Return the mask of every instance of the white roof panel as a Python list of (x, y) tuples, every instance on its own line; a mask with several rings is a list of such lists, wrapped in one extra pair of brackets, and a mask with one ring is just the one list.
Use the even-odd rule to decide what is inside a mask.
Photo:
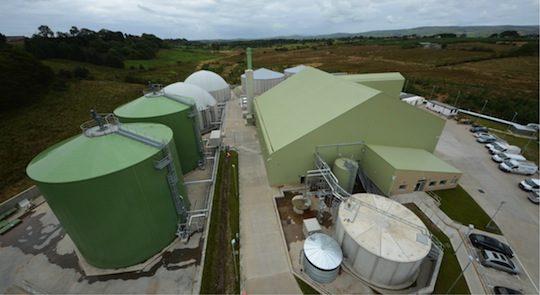
[[(254, 79), (258, 80), (275, 79), (283, 78), (284, 74), (277, 72), (264, 68), (259, 68), (253, 72), (254, 74)], [(245, 79), (245, 74), (242, 74), (241, 77)]]

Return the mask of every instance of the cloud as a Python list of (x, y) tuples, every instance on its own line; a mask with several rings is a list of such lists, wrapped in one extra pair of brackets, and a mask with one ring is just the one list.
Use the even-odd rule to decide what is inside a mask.
[(372, 30), (406, 28), (421, 26), (456, 25), (538, 24), (538, 11), (539, 5), (537, 0), (452, 0), (276, 0), (272, 1), (264, 0), (161, 0), (145, 1), (107, 0), (1, 0), (0, 9), (3, 13), (0, 19), (0, 29), (2, 33), (10, 35), (30, 35), (36, 31), (38, 26), (44, 24), (48, 25), (55, 31), (67, 31), (72, 25), (97, 30), (105, 28), (133, 34), (152, 33), (165, 38), (210, 39), (213, 38), (249, 38), (299, 34), (321, 34), (337, 32), (359, 32)]

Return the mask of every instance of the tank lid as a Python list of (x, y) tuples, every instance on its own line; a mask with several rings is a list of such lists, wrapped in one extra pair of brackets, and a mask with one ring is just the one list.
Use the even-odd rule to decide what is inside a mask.
[(308, 260), (315, 266), (320, 269), (327, 270), (332, 270), (336, 268), (341, 264), (343, 257), (341, 249), (339, 245), (334, 239), (329, 236), (325, 234), (320, 233), (316, 233), (311, 235), (305, 240), (304, 245), (304, 253)]
[(143, 96), (118, 107), (114, 111), (115, 115), (121, 118), (143, 118), (163, 116), (180, 112), (191, 108), (187, 105), (179, 102), (166, 97), (165, 97), (163, 93), (155, 95), (152, 94)]
[(431, 248), (431, 241), (428, 235), (429, 232), (421, 220), (408, 208), (393, 200), (373, 194), (354, 194), (346, 201), (340, 205), (338, 214), (340, 221), (348, 235), (359, 245), (370, 252), (386, 259), (399, 262), (406, 262), (417, 261), (424, 258), (429, 252)]
[[(122, 170), (137, 164), (161, 152), (156, 148), (121, 135), (115, 132), (100, 136), (90, 137), (82, 134), (69, 138), (50, 147), (39, 154), (28, 164), (26, 171), (29, 177), (35, 181), (47, 183), (62, 183), (78, 181), (95, 178)], [(130, 124), (122, 124), (122, 128), (144, 135), (160, 142), (169, 143), (172, 139), (173, 134), (170, 128), (164, 125), (151, 123), (132, 123)]]

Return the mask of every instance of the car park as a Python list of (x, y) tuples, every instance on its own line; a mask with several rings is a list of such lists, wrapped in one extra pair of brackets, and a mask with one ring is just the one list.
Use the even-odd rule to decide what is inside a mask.
[(514, 289), (506, 287), (500, 286), (496, 286), (493, 288), (494, 294), (523, 294), (521, 291)]
[(506, 153), (517, 154), (521, 153), (521, 149), (518, 147), (513, 145), (509, 145), (508, 143), (496, 141), (495, 142), (488, 144), (485, 147), (490, 150), (488, 151), (492, 154), (495, 154), (504, 152)]
[(536, 191), (533, 191), (528, 194), (528, 199), (533, 203), (538, 205), (540, 202), (540, 193), (537, 189)]
[(504, 271), (511, 274), (518, 274), (519, 271), (516, 265), (505, 255), (501, 253), (483, 249), (485, 250), (480, 250), (479, 255), (479, 259), (481, 264), (487, 267), (490, 267), (499, 270)]
[(540, 189), (540, 179), (528, 178), (520, 182), (519, 185), (520, 188), (526, 191), (531, 191)]
[(483, 249), (490, 250), (502, 253), (510, 257), (514, 256), (512, 249), (507, 245), (492, 237), (480, 234), (469, 234), (469, 238), (473, 246), (479, 249)]
[(468, 130), (473, 133), (480, 132), (487, 132), (488, 130), (488, 128), (483, 126), (476, 126), (478, 127), (473, 127)]

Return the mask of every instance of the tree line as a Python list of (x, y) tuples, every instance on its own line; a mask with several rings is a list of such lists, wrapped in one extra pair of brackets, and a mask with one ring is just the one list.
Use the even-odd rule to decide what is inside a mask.
[(40, 59), (47, 58), (59, 58), (85, 62), (119, 68), (124, 66), (123, 61), (129, 59), (151, 59), (155, 57), (159, 49), (165, 46), (164, 41), (152, 34), (143, 34), (139, 36), (127, 34), (117, 31), (112, 31), (103, 29), (96, 32), (85, 28), (80, 29), (73, 25), (68, 32), (56, 32), (56, 35), (47, 25), (43, 25), (38, 28), (38, 32), (30, 38), (26, 39), (24, 43), (26, 51)]

